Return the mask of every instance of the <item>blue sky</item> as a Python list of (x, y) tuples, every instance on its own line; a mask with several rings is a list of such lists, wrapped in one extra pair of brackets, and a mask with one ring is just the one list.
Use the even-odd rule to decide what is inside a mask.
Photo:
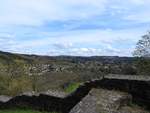
[(80, 55), (84, 56), (103, 55), (131, 56), (131, 54), (135, 47), (136, 42), (140, 39), (142, 35), (146, 33), (150, 28), (150, 0), (91, 0), (0, 0), (0, 50), (5, 51), (20, 53), (32, 54), (49, 55)]

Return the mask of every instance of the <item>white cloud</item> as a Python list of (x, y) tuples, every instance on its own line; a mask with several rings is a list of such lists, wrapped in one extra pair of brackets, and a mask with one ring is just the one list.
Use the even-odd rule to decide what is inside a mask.
[(77, 20), (83, 18), (88, 18), (95, 15), (103, 13), (103, 12), (105, 9), (105, 4), (107, 0), (81, 0), (61, 0), (63, 1), (57, 0), (14, 0), (1, 0), (0, 3), (0, 24), (13, 25), (26, 25), (37, 26), (42, 25), (46, 22), (51, 20)]
[[(26, 41), (19, 42), (11, 47), (15, 50), (17, 50), (14, 52), (29, 53), (43, 54), (56, 55), (64, 54), (73, 55), (117, 55), (124, 56), (122, 55), (128, 56), (126, 55), (131, 55), (131, 50), (133, 50), (133, 47), (135, 44), (146, 31), (146, 27), (145, 29), (142, 28), (138, 29), (134, 28), (136, 29), (115, 30), (103, 30), (99, 29), (95, 30), (80, 30), (61, 33), (64, 35), (60, 35), (53, 37), (44, 37), (37, 39), (33, 39)], [(45, 33), (48, 34), (52, 34), (52, 32), (50, 33)], [(40, 51), (37, 49), (42, 48), (44, 49), (40, 49)]]
[(65, 50), (66, 49), (62, 50), (51, 50), (46, 54), (49, 55), (54, 55), (52, 56), (59, 55), (65, 55), (80, 56), (90, 56), (99, 55), (103, 55), (101, 53), (101, 49), (89, 48), (78, 48), (72, 47), (74, 48), (69, 48)]
[[(46, 24), (46, 22), (59, 20), (57, 21), (70, 20), (77, 20), (93, 18), (93, 17), (108, 13), (107, 11), (109, 11), (112, 15), (119, 14), (117, 13), (123, 14), (122, 17), (118, 17), (120, 18), (124, 18), (130, 20), (140, 20), (145, 22), (150, 21), (149, 14), (150, 10), (149, 5), (150, 1), (148, 0), (128, 0), (124, 1), (116, 0), (37, 0), (1, 0), (0, 3), (0, 24), (3, 25), (21, 25), (36, 26), (40, 26)], [(114, 10), (109, 10), (109, 9), (113, 9)]]
[[(18, 52), (25, 53), (31, 53), (46, 54), (48, 51), (52, 54), (60, 54), (83, 55), (130, 55), (132, 50), (131, 45), (134, 46), (134, 45), (140, 37), (140, 36), (144, 34), (148, 27), (141, 27), (133, 28), (133, 26), (129, 28), (132, 23), (138, 26), (142, 23), (150, 23), (150, 10), (149, 6), (150, 0), (128, 0), (124, 1), (116, 0), (37, 0), (0, 0), (0, 30), (2, 33), (0, 33), (0, 45), (1, 49), (5, 50)], [(108, 29), (99, 28), (95, 29), (90, 28), (88, 31), (86, 27), (81, 30), (77, 29), (71, 31), (67, 29), (79, 28), (83, 21), (88, 25), (90, 21), (97, 25), (98, 18), (100, 23), (106, 27), (105, 24), (107, 21), (103, 23), (101, 22), (101, 18), (111, 18), (105, 20), (110, 20), (114, 21), (109, 23)], [(55, 27), (47, 24), (54, 21), (59, 23), (60, 22), (65, 21), (66, 23), (75, 20), (79, 21), (72, 25), (64, 23), (64, 29), (59, 31), (55, 30), (56, 31), (45, 32)], [(25, 34), (24, 30), (31, 34), (33, 36), (30, 40)], [(123, 27), (123, 29), (115, 29), (115, 24), (116, 24), (120, 27)], [(13, 33), (4, 33), (1, 31), (6, 31)], [(126, 28), (122, 26), (126, 24), (127, 26)], [(22, 40), (22, 36), (27, 39)], [(115, 21), (119, 22), (121, 23), (113, 23)], [(19, 28), (16, 28), (16, 25), (19, 26)], [(2, 26), (6, 26), (5, 30), (3, 30), (5, 28)], [(44, 27), (46, 25), (47, 29)], [(18, 29), (21, 27), (23, 29)], [(39, 34), (39, 36), (34, 34)]]
[(51, 50), (45, 54), (54, 56), (58, 55), (65, 55), (80, 56), (131, 56), (131, 52), (133, 51), (133, 48), (124, 49), (120, 50), (112, 47), (110, 48), (104, 48), (106, 49), (98, 48), (87, 48), (83, 47), (85, 48), (69, 48), (65, 50), (66, 49), (61, 50), (57, 50), (53, 49), (55, 50)]
[(149, 14), (150, 10), (148, 11), (145, 11), (139, 12), (135, 14), (136, 13), (132, 14), (128, 15), (129, 16), (124, 17), (124, 19), (137, 22), (139, 23), (150, 22), (150, 12)]
[(73, 45), (74, 44), (65, 42), (63, 43), (56, 43), (52, 45), (57, 49), (67, 49), (73, 46)]
[(82, 56), (90, 56), (93, 55), (91, 56), (96, 55), (101, 55), (101, 49), (89, 48), (73, 48), (69, 49), (69, 52), (67, 52), (71, 55)]
[(137, 5), (143, 5), (149, 3), (150, 3), (150, 1), (148, 0), (132, 0), (130, 1)]
[(15, 48), (12, 47), (17, 44), (16, 43), (14, 40), (14, 35), (13, 34), (5, 33), (0, 33), (0, 50), (11, 51)]
[[(73, 31), (67, 32), (69, 31), (64, 32), (63, 35), (59, 36), (59, 35), (55, 37), (45, 37), (38, 39), (34, 39), (27, 41), (23, 41), (22, 45), (21, 43), (20, 45), (25, 46), (40, 46), (52, 44), (55, 45), (68, 46), (72, 46), (74, 42), (75, 43), (83, 43), (83, 44), (87, 43), (96, 44), (101, 42), (101, 44), (104, 43), (112, 43), (119, 40), (125, 41), (129, 41), (128, 40), (136, 42), (141, 36), (143, 34), (146, 32), (146, 28), (142, 30), (140, 29), (134, 29), (116, 30), (103, 30), (99, 29), (93, 30), (79, 30)], [(51, 32), (48, 34), (52, 34), (52, 32)]]
[(128, 9), (129, 7), (129, 9), (126, 15), (122, 16), (122, 18), (126, 19), (124, 20), (134, 21), (136, 23), (145, 23), (150, 22), (150, 12), (149, 14), (150, 10), (150, 6), (149, 8), (150, 0), (130, 0), (132, 1), (128, 2), (132, 4), (129, 4)]

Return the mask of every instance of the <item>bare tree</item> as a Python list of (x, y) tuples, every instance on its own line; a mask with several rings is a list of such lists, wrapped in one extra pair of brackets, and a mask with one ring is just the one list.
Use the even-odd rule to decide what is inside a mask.
[(150, 33), (149, 31), (146, 35), (142, 36), (142, 39), (138, 41), (137, 45), (136, 46), (134, 53), (133, 51), (133, 56), (142, 57), (150, 57)]

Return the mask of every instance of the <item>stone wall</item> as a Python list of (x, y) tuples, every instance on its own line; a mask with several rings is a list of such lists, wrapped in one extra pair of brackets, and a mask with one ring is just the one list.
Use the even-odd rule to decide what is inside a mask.
[(100, 80), (97, 80), (89, 81), (80, 86), (77, 90), (65, 98), (65, 101), (67, 106), (68, 111), (72, 109), (72, 107), (78, 103), (81, 99), (87, 95), (92, 88), (100, 88), (112, 90), (117, 90), (125, 92), (127, 92), (132, 95), (133, 99), (133, 101), (140, 105), (143, 105), (150, 109), (150, 81), (131, 80), (125, 79), (108, 78), (104, 78)]
[(1, 102), (1, 106), (0, 107), (2, 109), (17, 108), (31, 108), (36, 110), (47, 111), (59, 111), (64, 108), (60, 108), (62, 107), (63, 99), (61, 98), (56, 97), (42, 94), (38, 95), (40, 96), (29, 96), (25, 95), (17, 96), (13, 98), (6, 102), (2, 102), (4, 103)]
[(112, 90), (119, 90), (125, 92), (127, 92), (132, 95), (133, 99), (133, 101), (141, 105), (143, 105), (147, 107), (148, 108), (150, 108), (150, 81), (138, 80), (134, 80), (111, 78), (105, 78), (98, 80), (94, 80), (86, 82), (83, 84), (73, 92), (67, 96), (63, 98), (59, 97), (52, 96), (43, 94), (41, 94), (38, 96), (33, 95), (31, 96), (23, 95), (15, 97), (6, 102), (0, 102), (0, 108), (2, 109), (20, 107), (31, 107), (32, 109), (48, 111), (60, 111), (64, 113), (67, 113), (77, 104), (87, 95), (92, 88), (102, 88)]

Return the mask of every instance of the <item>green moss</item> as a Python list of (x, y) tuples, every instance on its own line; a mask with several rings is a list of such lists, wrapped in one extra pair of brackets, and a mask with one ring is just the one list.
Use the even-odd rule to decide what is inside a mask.
[(80, 83), (71, 83), (68, 85), (69, 86), (65, 88), (65, 92), (68, 93), (70, 93), (74, 91), (79, 87)]

